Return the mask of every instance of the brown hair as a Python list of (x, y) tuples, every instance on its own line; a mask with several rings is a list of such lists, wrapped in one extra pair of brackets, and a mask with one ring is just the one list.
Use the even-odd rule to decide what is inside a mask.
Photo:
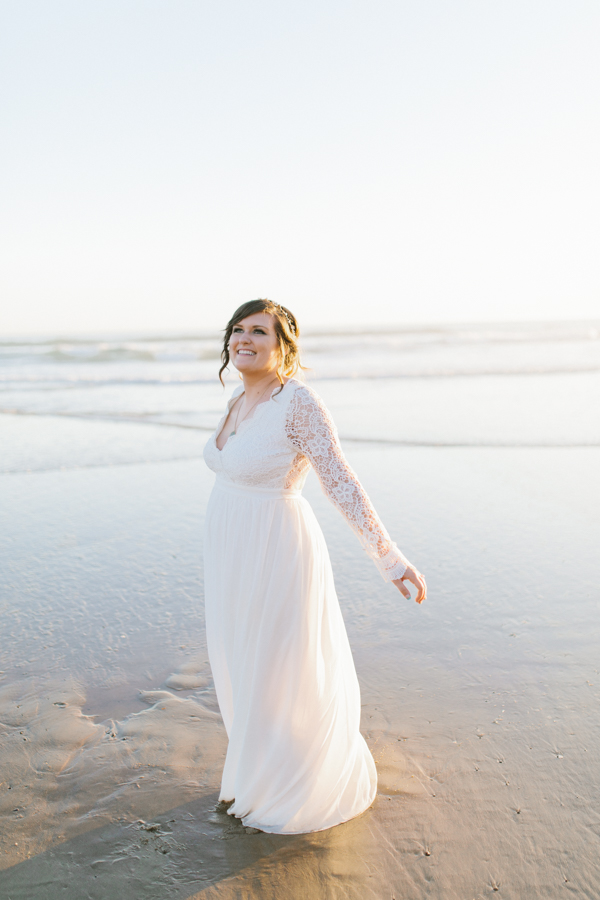
[(283, 376), (292, 377), (301, 368), (298, 340), (299, 336), (299, 327), (295, 317), (288, 309), (267, 299), (258, 299), (244, 303), (236, 310), (225, 327), (223, 346), (221, 355), (222, 365), (219, 371), (219, 379), (223, 385), (222, 373), (227, 369), (230, 360), (229, 343), (234, 327), (247, 317), (257, 313), (266, 313), (273, 316), (276, 336), (279, 342), (281, 360), (276, 373), (283, 388)]

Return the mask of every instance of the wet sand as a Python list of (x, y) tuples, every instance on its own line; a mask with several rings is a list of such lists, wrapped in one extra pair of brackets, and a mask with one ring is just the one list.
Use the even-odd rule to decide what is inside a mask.
[(3, 597), (1, 612), (0, 748), (2, 763), (0, 794), (0, 897), (10, 900), (54, 897), (209, 898), (375, 898), (461, 900), (491, 896), (514, 898), (596, 897), (600, 878), (600, 690), (598, 522), (600, 461), (598, 448), (410, 448), (346, 443), (346, 451), (390, 531), (405, 552), (427, 575), (431, 597), (421, 609), (382, 582), (345, 524), (311, 479), (306, 490), (326, 533), (362, 689), (363, 729), (379, 770), (379, 793), (373, 808), (353, 822), (310, 836), (252, 834), (215, 804), (226, 741), (211, 684), (203, 629), (201, 551), (202, 515), (212, 477), (195, 459), (2, 475)]

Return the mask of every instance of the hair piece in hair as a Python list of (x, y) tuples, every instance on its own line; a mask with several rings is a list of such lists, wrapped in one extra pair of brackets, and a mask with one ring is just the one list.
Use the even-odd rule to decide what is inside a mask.
[(291, 332), (297, 337), (297, 332), (295, 320), (286, 308), (279, 304), (275, 304), (278, 310), (280, 310), (286, 318)]

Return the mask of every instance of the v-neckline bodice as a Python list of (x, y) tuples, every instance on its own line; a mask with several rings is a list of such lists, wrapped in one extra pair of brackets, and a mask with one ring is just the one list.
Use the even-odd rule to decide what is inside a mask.
[(222, 418), (213, 436), (214, 444), (218, 453), (223, 453), (228, 445), (231, 439), (237, 437), (244, 426), (254, 420), (260, 408), (268, 406), (274, 399), (275, 394), (280, 395), (292, 379), (288, 378), (282, 388), (278, 384), (273, 390), (268, 398), (257, 405), (251, 416), (243, 420), (237, 428), (235, 432), (230, 434), (222, 448), (219, 448), (217, 442), (233, 406), (233, 403), (243, 395), (244, 391), (234, 397), (233, 395), (228, 402), (226, 412)]

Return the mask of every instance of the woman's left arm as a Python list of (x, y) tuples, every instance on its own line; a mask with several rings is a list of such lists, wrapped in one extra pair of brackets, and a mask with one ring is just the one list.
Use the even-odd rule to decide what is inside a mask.
[(423, 576), (410, 564), (390, 538), (357, 477), (344, 456), (332, 418), (320, 398), (309, 388), (303, 386), (296, 388), (287, 412), (286, 431), (289, 442), (309, 459), (318, 476), (325, 493), (346, 519), (358, 537), (363, 547), (375, 563), (384, 579), (391, 582), (409, 599), (410, 593), (404, 582), (408, 581), (417, 588), (416, 602), (421, 603), (426, 596), (426, 585)]

